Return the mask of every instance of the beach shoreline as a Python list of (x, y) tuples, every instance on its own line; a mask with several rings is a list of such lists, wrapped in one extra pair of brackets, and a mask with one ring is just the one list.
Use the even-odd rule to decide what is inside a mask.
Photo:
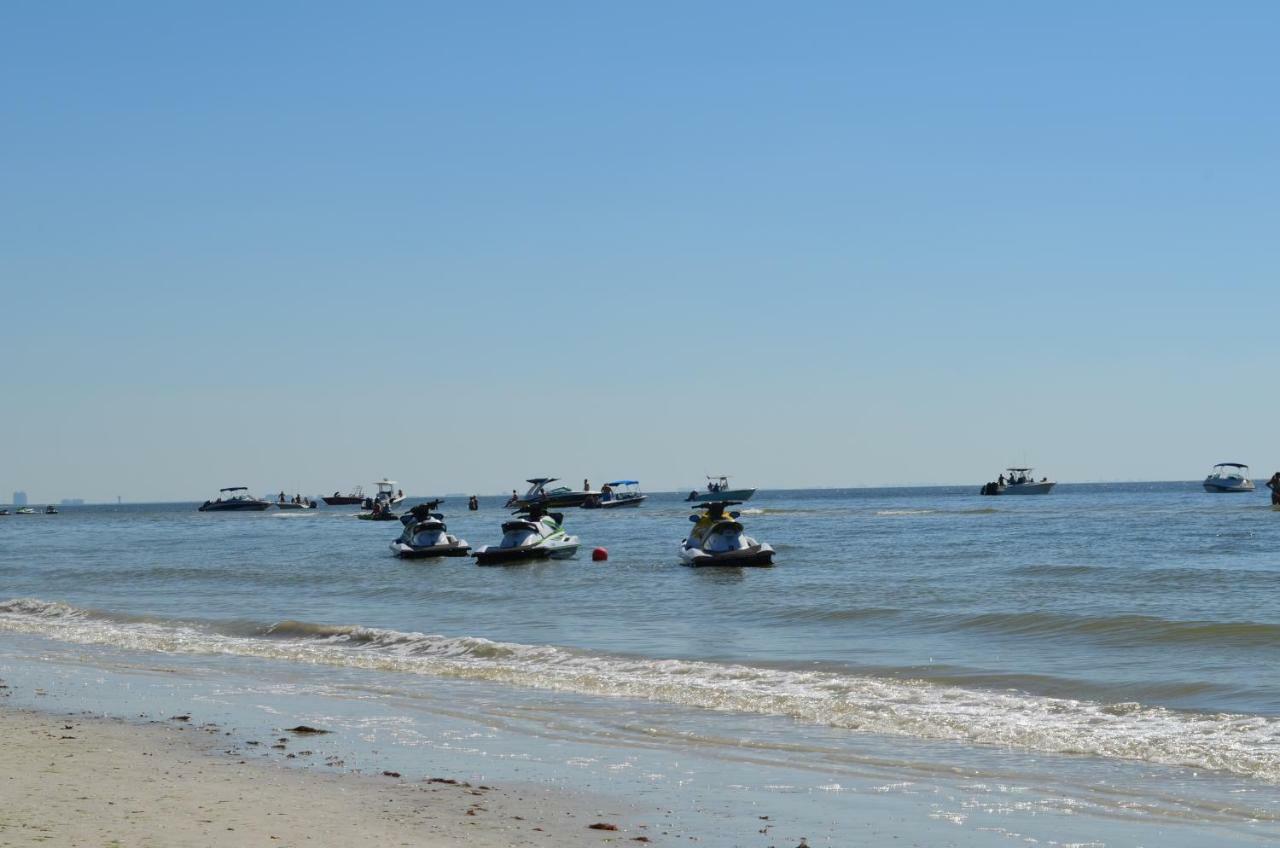
[[(403, 780), (398, 773), (364, 774), (341, 770), (341, 762), (286, 767), (282, 759), (307, 748), (306, 734), (283, 732), (273, 740), (240, 740), (219, 725), (193, 723), (187, 716), (142, 725), (82, 713), (62, 714), (2, 706), (0, 716), (0, 845), (39, 843), (59, 846), (148, 845), (182, 846), (329, 845), (499, 846), (641, 844), (654, 838), (622, 808), (595, 809), (597, 799), (542, 787), (491, 787), (447, 777)], [(600, 823), (617, 829), (591, 828)]]

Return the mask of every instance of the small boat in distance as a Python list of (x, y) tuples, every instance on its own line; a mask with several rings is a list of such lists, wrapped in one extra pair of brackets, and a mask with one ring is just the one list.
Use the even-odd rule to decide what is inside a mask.
[(31, 507), (21, 507), (17, 508), (15, 514), (20, 515), (31, 515), (35, 514), (35, 510)]
[(727, 475), (714, 476), (708, 475), (706, 489), (703, 493), (696, 490), (689, 492), (686, 502), (701, 502), (734, 501), (743, 502), (750, 499), (758, 489), (753, 488), (737, 489), (729, 489), (729, 479)]
[(249, 494), (248, 488), (243, 486), (221, 488), (219, 497), (212, 501), (205, 501), (197, 510), (201, 512), (220, 511), (259, 511), (268, 509), (272, 505), (270, 501), (256, 498)]
[(358, 506), (364, 503), (366, 497), (362, 486), (356, 486), (352, 491), (344, 495), (337, 491), (331, 496), (327, 496), (322, 498), (326, 505), (333, 506)]
[(1030, 467), (1011, 467), (995, 481), (985, 484), (979, 493), (983, 495), (1039, 495), (1048, 494), (1057, 483), (1046, 478), (1036, 481), (1033, 474), (1034, 469)]
[(59, 511), (54, 505), (50, 504), (45, 507), (44, 512), (46, 514), (58, 514)]
[(609, 509), (627, 507), (638, 507), (647, 499), (647, 495), (640, 492), (638, 480), (617, 480), (604, 484), (599, 494), (590, 494), (581, 506), (585, 509)]
[(514, 495), (505, 503), (506, 508), (520, 509), (536, 506), (546, 509), (568, 507), (581, 507), (590, 496), (601, 494), (587, 489), (575, 491), (566, 486), (547, 489), (548, 484), (556, 482), (559, 478), (531, 478), (526, 481), (531, 487), (521, 496)]
[(1203, 482), (1203, 486), (1206, 492), (1219, 493), (1255, 492), (1255, 485), (1249, 477), (1249, 468), (1246, 464), (1233, 462), (1224, 462), (1214, 465), (1210, 473)]

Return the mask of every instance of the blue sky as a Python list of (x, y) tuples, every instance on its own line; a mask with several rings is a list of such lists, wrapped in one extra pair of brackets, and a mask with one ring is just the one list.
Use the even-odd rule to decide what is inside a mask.
[(421, 3), (48, 3), (10, 5), (0, 59), (0, 325), (7, 363), (0, 375), (0, 493), (24, 487), (36, 498), (199, 498), (221, 485), (327, 491), (391, 474), (418, 492), (505, 490), (529, 475), (636, 476), (654, 488), (681, 488), (720, 470), (761, 486), (984, 482), (1009, 463), (1029, 461), (1057, 479), (1188, 479), (1224, 458), (1280, 467), (1270, 425), (1280, 408), (1268, 395), (1277, 352), (1266, 327), (1276, 313), (1280, 114), (1274, 108), (1280, 9), (1272, 4), (767, 3)]

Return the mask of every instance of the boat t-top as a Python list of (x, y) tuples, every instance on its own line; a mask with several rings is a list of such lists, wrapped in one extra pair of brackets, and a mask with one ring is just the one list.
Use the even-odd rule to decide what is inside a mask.
[(980, 493), (984, 495), (1037, 495), (1048, 494), (1057, 483), (1045, 477), (1038, 481), (1034, 477), (1034, 469), (1030, 467), (1011, 467), (995, 481), (985, 484)]
[(639, 482), (635, 480), (616, 480), (603, 484), (599, 495), (592, 494), (583, 502), (582, 507), (588, 509), (600, 508), (605, 509), (640, 506), (648, 497), (639, 491)]
[(205, 501), (197, 510), (202, 512), (217, 511), (259, 511), (268, 509), (272, 505), (270, 501), (256, 498), (249, 494), (248, 488), (243, 486), (221, 488), (217, 499), (212, 501)]
[(1224, 462), (1214, 465), (1210, 473), (1203, 482), (1203, 487), (1207, 492), (1220, 493), (1251, 492), (1255, 491), (1255, 485), (1249, 477), (1249, 468), (1246, 464), (1233, 462)]
[(562, 486), (548, 489), (550, 483), (557, 482), (558, 478), (531, 478), (526, 481), (531, 487), (521, 496), (514, 495), (505, 503), (506, 508), (521, 509), (537, 505), (545, 509), (582, 506), (590, 496), (600, 494), (589, 489), (573, 490), (566, 486)]
[(731, 489), (729, 483), (729, 476), (725, 475), (714, 476), (706, 475), (707, 482), (705, 491), (700, 492), (696, 490), (689, 492), (686, 502), (745, 501), (750, 499), (757, 490), (753, 488), (747, 488)]
[(688, 537), (681, 542), (679, 552), (682, 563), (691, 566), (768, 566), (773, 564), (774, 548), (745, 535), (743, 526), (738, 520), (739, 512), (726, 512), (727, 508), (742, 503), (738, 501), (724, 500), (700, 504), (693, 509), (702, 511), (701, 515), (690, 515), (689, 520), (695, 524)]

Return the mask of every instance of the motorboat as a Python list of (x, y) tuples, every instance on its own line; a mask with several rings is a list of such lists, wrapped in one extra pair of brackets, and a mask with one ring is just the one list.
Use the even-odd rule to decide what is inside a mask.
[(361, 506), (367, 510), (372, 510), (376, 504), (381, 504), (384, 510), (401, 503), (406, 497), (402, 489), (397, 489), (395, 482), (385, 478), (375, 483), (378, 492), (371, 498), (366, 497)]
[(583, 502), (582, 507), (588, 509), (607, 509), (627, 507), (638, 507), (647, 499), (647, 495), (640, 492), (638, 480), (615, 480), (602, 485), (600, 493), (591, 495)]
[(4, 509), (0, 509), (0, 516), (6, 516), (10, 514), (8, 509)]
[(521, 496), (514, 495), (505, 503), (506, 508), (521, 509), (537, 505), (545, 509), (582, 506), (590, 496), (600, 494), (589, 489), (573, 490), (566, 486), (561, 486), (549, 489), (547, 487), (550, 483), (557, 482), (559, 478), (531, 478), (526, 481), (531, 487)]
[(325, 504), (331, 506), (358, 506), (363, 504), (366, 498), (363, 488), (357, 485), (352, 491), (344, 495), (337, 491), (331, 496), (327, 496), (322, 498)]
[(313, 501), (289, 501), (281, 502), (277, 501), (275, 505), (279, 510), (286, 511), (291, 511), (310, 510), (318, 507)]
[(537, 560), (570, 558), (575, 555), (580, 544), (579, 537), (567, 534), (562, 525), (564, 514), (547, 512), (540, 506), (535, 505), (516, 510), (519, 517), (502, 523), (503, 537), (499, 544), (482, 546), (473, 553), (478, 565), (496, 565), (520, 563)]
[(696, 524), (688, 537), (680, 543), (680, 556), (683, 564), (691, 566), (731, 566), (736, 567), (772, 565), (775, 552), (772, 546), (745, 535), (743, 526), (738, 520), (741, 514), (735, 511), (726, 513), (727, 508), (742, 502), (727, 500), (701, 504), (693, 509), (703, 510), (701, 515), (690, 515), (688, 519)]
[(272, 505), (270, 501), (256, 498), (249, 494), (248, 488), (243, 486), (221, 488), (219, 497), (212, 501), (205, 501), (197, 510), (202, 512), (219, 511), (259, 511), (269, 509)]
[(430, 558), (446, 556), (464, 556), (470, 553), (471, 548), (467, 542), (448, 533), (441, 513), (435, 511), (442, 501), (434, 500), (414, 507), (400, 519), (405, 526), (402, 535), (389, 546), (397, 556), (407, 559)]
[(1249, 468), (1246, 464), (1233, 462), (1224, 462), (1214, 465), (1210, 473), (1203, 482), (1203, 486), (1206, 492), (1221, 493), (1251, 492), (1255, 491), (1255, 485), (1249, 477)]
[(1034, 479), (1033, 468), (1029, 467), (1011, 467), (995, 481), (985, 484), (979, 493), (983, 495), (1039, 495), (1048, 494), (1057, 483), (1045, 477), (1038, 481)]
[(34, 508), (30, 507), (21, 507), (16, 509), (15, 514), (20, 515), (31, 515), (35, 514)]
[(702, 502), (706, 503), (722, 501), (730, 501), (743, 502), (750, 499), (758, 489), (752, 488), (744, 488), (734, 489), (730, 488), (729, 477), (725, 475), (718, 476), (707, 476), (707, 482), (705, 491), (692, 490), (686, 499), (687, 502)]
[(50, 515), (59, 514), (59, 511), (54, 505), (50, 504), (45, 507), (46, 508), (42, 511), (46, 514)]

